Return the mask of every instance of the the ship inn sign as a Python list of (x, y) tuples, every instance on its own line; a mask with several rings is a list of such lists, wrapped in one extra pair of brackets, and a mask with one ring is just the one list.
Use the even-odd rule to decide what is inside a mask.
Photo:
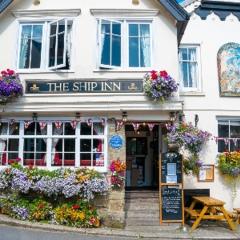
[(81, 93), (134, 93), (143, 92), (143, 81), (141, 80), (99, 80), (93, 81), (85, 80), (69, 80), (61, 81), (63, 80), (51, 81), (42, 81), (36, 80), (38, 81), (32, 81), (26, 80), (26, 94), (48, 94)]

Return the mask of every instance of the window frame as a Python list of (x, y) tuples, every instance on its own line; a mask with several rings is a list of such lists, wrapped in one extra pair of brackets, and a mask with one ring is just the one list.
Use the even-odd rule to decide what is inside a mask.
[[(104, 18), (98, 17), (97, 19), (96, 17), (97, 33), (97, 66), (97, 70), (102, 71), (120, 70), (121, 71), (144, 71), (151, 70), (153, 65), (153, 32), (152, 34), (153, 22), (154, 22), (153, 18), (136, 18), (122, 17), (112, 18), (114, 17)], [(121, 65), (120, 67), (116, 66), (105, 67), (101, 67), (101, 45), (100, 47), (101, 41), (101, 23), (100, 25), (101, 20), (119, 22), (123, 23), (122, 24), (121, 31), (121, 38), (122, 36), (121, 44), (122, 42), (121, 49)], [(129, 64), (129, 23), (136, 24), (149, 24), (150, 36), (150, 66), (142, 67), (130, 67)]]
[[(240, 118), (238, 117), (234, 118), (217, 118), (217, 129), (218, 133), (217, 134), (218, 138), (228, 138), (229, 140), (228, 145), (228, 151), (231, 151), (231, 141), (230, 139), (235, 139), (231, 137), (231, 122), (239, 122), (239, 128), (240, 126)], [(228, 122), (228, 137), (220, 137), (219, 134), (219, 126), (220, 124), (218, 123), (222, 121), (224, 121)], [(223, 141), (224, 140), (217, 139), (217, 149), (218, 153), (226, 152), (225, 151), (225, 150), (221, 152), (219, 152), (219, 141)], [(238, 140), (239, 144), (240, 146), (240, 140)], [(237, 151), (236, 149), (232, 151)]]
[[(181, 44), (179, 47), (178, 55), (179, 71), (180, 87), (180, 91), (183, 92), (200, 92), (202, 91), (202, 87), (201, 64), (201, 48), (200, 44)], [(196, 55), (197, 73), (197, 79), (195, 80), (196, 84), (196, 87), (184, 87), (183, 75), (181, 71), (181, 63), (183, 62), (187, 62), (192, 63), (189, 61), (183, 60), (185, 61), (180, 60), (180, 49), (185, 49), (183, 48), (187, 49), (191, 48), (195, 48), (196, 50)]]
[[(33, 72), (37, 73), (42, 72), (73, 72), (72, 57), (73, 59), (73, 47), (71, 48), (70, 57), (70, 64), (69, 69), (61, 69), (62, 66), (56, 68), (52, 68), (48, 66), (49, 64), (49, 51), (50, 41), (49, 43), (50, 35), (50, 23), (58, 21), (65, 19), (66, 22), (72, 22), (72, 32), (71, 43), (72, 47), (74, 45), (75, 25), (75, 19), (72, 17), (65, 17), (63, 18), (41, 18), (37, 20), (35, 19), (23, 19), (18, 21), (18, 27), (19, 31), (18, 32), (17, 49), (17, 53), (16, 68), (18, 73), (29, 73)], [(41, 59), (40, 68), (20, 68), (20, 61), (21, 43), (22, 25), (38, 25), (40, 24), (44, 25), (43, 26), (42, 39), (42, 48)], [(65, 44), (65, 49), (67, 52), (67, 48)], [(66, 61), (66, 57), (65, 55), (64, 61)]]
[[(46, 139), (46, 166), (37, 166), (38, 168), (43, 169), (47, 169), (51, 170), (60, 168), (65, 167), (70, 168), (81, 167), (85, 167), (96, 170), (100, 172), (107, 172), (108, 162), (108, 125), (105, 117), (99, 117), (95, 118), (92, 118), (94, 124), (96, 122), (102, 123), (101, 119), (105, 119), (105, 124), (103, 134), (97, 135), (80, 135), (80, 124), (78, 123), (75, 130), (75, 135), (53, 135), (53, 130), (52, 126), (55, 121), (51, 118), (52, 119), (39, 119), (35, 122), (46, 122), (47, 124), (46, 128), (47, 128), (47, 135), (25, 135), (24, 132), (25, 129), (24, 122), (27, 119), (21, 120), (16, 119), (16, 122), (19, 122), (19, 135), (9, 135), (9, 129), (7, 135), (0, 135), (0, 138), (19, 139), (18, 157), (21, 158), (20, 164), (23, 166), (24, 146), (24, 139), (28, 138), (33, 139)], [(59, 138), (63, 139), (70, 139), (75, 138), (75, 166), (62, 166), (64, 165), (55, 166), (51, 164), (52, 160), (52, 139), (60, 137)], [(80, 146), (80, 139), (96, 139), (103, 139), (104, 142), (102, 152), (99, 152), (104, 154), (104, 159), (103, 166), (93, 166), (93, 156), (91, 156), (91, 166), (83, 166), (85, 165), (80, 166), (80, 155), (81, 151)], [(63, 122), (61, 123), (67, 122), (71, 122), (72, 119), (67, 118), (63, 118), (57, 121)], [(10, 166), (8, 165), (0, 165), (0, 169)], [(82, 117), (81, 121), (82, 123), (87, 121), (89, 118), (83, 119)], [(9, 120), (2, 119), (2, 122), (7, 122), (9, 125)], [(98, 152), (94, 152), (91, 148), (91, 155)], [(32, 122), (31, 118), (28, 120)]]

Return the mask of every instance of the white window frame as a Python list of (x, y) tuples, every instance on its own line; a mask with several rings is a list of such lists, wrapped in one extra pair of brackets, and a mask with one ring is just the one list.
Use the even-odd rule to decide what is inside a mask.
[[(36, 19), (30, 20), (32, 19), (22, 20), (18, 22), (19, 29), (17, 45), (17, 58), (16, 65), (17, 72), (23, 73), (34, 72), (50, 72), (54, 71), (65, 72), (73, 72), (72, 68), (73, 48), (71, 48), (70, 57), (71, 60), (70, 63), (69, 69), (61, 69), (61, 68), (66, 66), (66, 56), (65, 54), (64, 59), (65, 65), (61, 65), (52, 67), (49, 67), (49, 56), (50, 34), (50, 25), (51, 23), (60, 21), (64, 19), (66, 22), (65, 30), (67, 30), (67, 26), (68, 22), (72, 22), (72, 34), (73, 36), (74, 34), (75, 23), (74, 18), (70, 18), (66, 17), (65, 18), (57, 19), (58, 18), (52, 19), (47, 18), (40, 19), (36, 21)], [(42, 40), (42, 48), (41, 59), (40, 68), (20, 68), (20, 62), (21, 42), (22, 26), (25, 25), (39, 25), (41, 24), (43, 25)], [(67, 31), (65, 31), (65, 42), (64, 53), (67, 52)], [(71, 45), (73, 45), (74, 37), (72, 36), (71, 39)]]
[[(108, 125), (105, 117), (101, 117), (97, 118), (92, 118), (94, 122), (101, 122), (101, 119), (105, 119), (105, 123), (104, 131), (103, 135), (80, 135), (80, 124), (77, 124), (75, 132), (75, 135), (52, 135), (52, 125), (54, 121), (53, 119), (40, 119), (36, 122), (43, 121), (47, 122), (47, 135), (24, 135), (24, 131), (25, 127), (23, 121), (28, 119), (20, 120), (22, 119), (16, 119), (16, 122), (19, 122), (19, 135), (9, 135), (9, 130), (7, 135), (0, 135), (0, 138), (19, 139), (19, 158), (21, 158), (21, 165), (23, 166), (24, 142), (24, 138), (34, 138), (47, 139), (46, 148), (47, 146), (46, 153), (46, 166), (38, 166), (38, 168), (43, 169), (47, 169), (52, 170), (62, 168), (86, 167), (92, 169), (94, 169), (100, 172), (107, 172), (108, 162), (108, 143), (107, 139), (108, 133)], [(57, 138), (57, 137), (62, 138), (71, 138), (69, 139), (75, 138), (75, 166), (51, 166), (52, 148), (52, 139)], [(103, 139), (104, 143), (102, 152), (104, 155), (104, 166), (80, 166), (80, 139)], [(71, 122), (72, 119), (66, 118), (62, 118), (57, 121), (66, 122)], [(0, 169), (4, 168), (9, 167), (9, 165), (0, 165)], [(2, 119), (2, 122), (9, 122), (11, 119)], [(83, 122), (88, 120), (89, 118), (83, 119), (82, 117), (81, 121)], [(91, 155), (95, 153), (94, 151), (91, 151)], [(29, 121), (33, 121), (30, 118)], [(93, 163), (91, 159), (91, 164)]]
[[(152, 69), (153, 63), (153, 35), (152, 31), (153, 23), (153, 19), (151, 18), (145, 18), (147, 19), (142, 18), (138, 19), (139, 18), (130, 18), (125, 17), (121, 18), (97, 18), (96, 21), (98, 31), (97, 38), (97, 50), (98, 48), (97, 55), (97, 69), (102, 70), (119, 70), (140, 71), (144, 71)], [(120, 67), (116, 66), (110, 66), (102, 65), (101, 62), (101, 20), (109, 21), (118, 22), (122, 23), (121, 32), (122, 41), (121, 42), (121, 65)], [(150, 66), (144, 67), (130, 67), (129, 64), (129, 23), (134, 24), (149, 24), (150, 34)]]
[[(180, 59), (180, 50), (178, 55), (179, 69), (180, 87), (181, 92), (201, 92), (202, 90), (201, 73), (201, 68), (200, 45), (196, 44), (182, 44), (181, 46), (180, 44), (179, 50), (185, 48), (195, 48), (196, 50), (196, 55), (197, 73), (197, 79), (195, 80), (196, 82), (196, 87), (184, 87), (183, 76), (181, 70), (181, 62), (185, 62), (181, 60)], [(189, 62), (188, 60), (187, 62)]]

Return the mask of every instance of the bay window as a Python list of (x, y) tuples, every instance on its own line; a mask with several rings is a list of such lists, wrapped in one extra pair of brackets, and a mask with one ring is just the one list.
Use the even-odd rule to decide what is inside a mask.
[(100, 54), (99, 58), (100, 62), (99, 64), (100, 68), (138, 68), (151, 67), (152, 44), (151, 43), (152, 39), (151, 34), (151, 21), (141, 21), (111, 20), (99, 19), (99, 44)]
[(0, 122), (0, 166), (5, 166), (10, 164), (20, 158), (21, 162), (24, 166), (54, 167), (96, 167), (104, 170), (106, 167), (106, 147), (106, 127), (101, 120), (88, 120), (80, 122), (63, 120), (65, 121), (21, 121), (12, 123), (10, 122)]
[(51, 22), (27, 23), (21, 23), (20, 26), (19, 56), (18, 61), (18, 69), (43, 69), (47, 70), (68, 69), (70, 68), (71, 50), (72, 27), (73, 21), (68, 19), (62, 19), (57, 21)]

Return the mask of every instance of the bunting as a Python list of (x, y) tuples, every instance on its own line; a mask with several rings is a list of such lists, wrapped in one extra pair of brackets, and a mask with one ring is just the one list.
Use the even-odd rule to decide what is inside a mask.
[(238, 140), (240, 143), (240, 138), (228, 138), (218, 137), (214, 137), (216, 143), (217, 145), (218, 141), (223, 141), (226, 146), (231, 143), (231, 140), (236, 148), (237, 144), (238, 146)]
[(24, 126), (26, 130), (30, 125), (30, 124), (34, 122), (32, 121), (24, 121)]
[(78, 121), (76, 120), (72, 120), (71, 123), (70, 123), (73, 129), (77, 129), (76, 128)]
[(140, 123), (132, 123), (132, 125), (134, 129), (135, 132), (139, 129), (140, 125)]
[(40, 128), (42, 130), (47, 126), (47, 122), (39, 122)]
[(101, 118), (101, 123), (103, 127), (105, 126), (106, 122), (105, 118)]
[(150, 131), (152, 132), (155, 125), (154, 123), (150, 123), (146, 124), (148, 125)]
[(92, 126), (93, 121), (92, 120), (90, 117), (87, 121), (87, 124), (89, 127)]
[(62, 122), (60, 121), (55, 121), (54, 123), (56, 128), (59, 129), (61, 128), (62, 124)]

